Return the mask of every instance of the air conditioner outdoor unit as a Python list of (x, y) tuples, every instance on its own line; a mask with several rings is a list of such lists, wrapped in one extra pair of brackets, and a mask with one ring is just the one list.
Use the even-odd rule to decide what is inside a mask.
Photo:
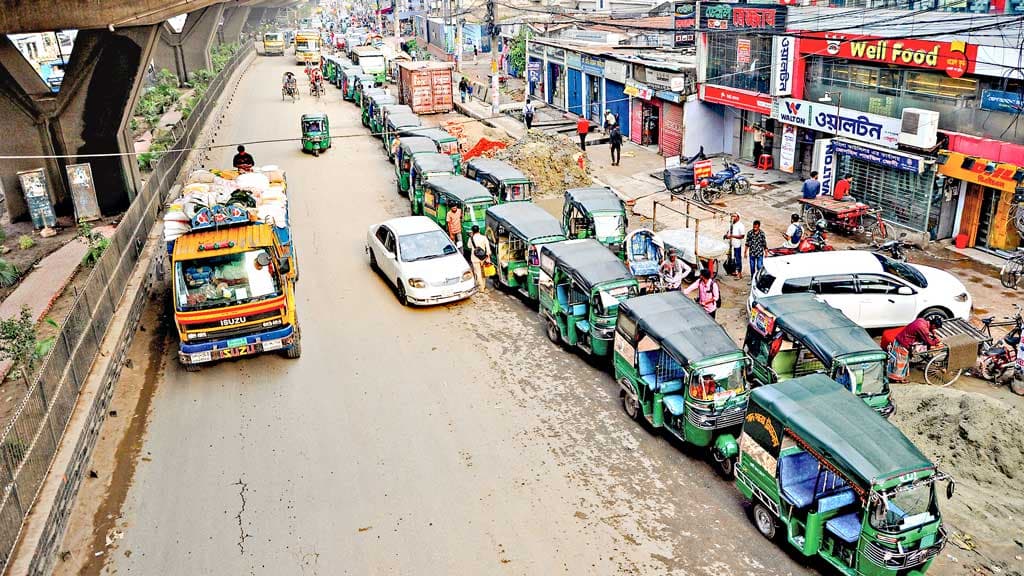
[(901, 126), (899, 137), (899, 144), (921, 149), (932, 149), (937, 143), (937, 135), (939, 116), (939, 112), (930, 110), (911, 108), (904, 108), (902, 113)]

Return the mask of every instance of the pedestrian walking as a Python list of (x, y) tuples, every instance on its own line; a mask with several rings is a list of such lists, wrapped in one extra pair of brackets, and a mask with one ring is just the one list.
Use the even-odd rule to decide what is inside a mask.
[(524, 120), (527, 130), (531, 129), (534, 117), (535, 112), (535, 108), (532, 102), (530, 97), (527, 97), (526, 101), (523, 108), (523, 116)]
[(462, 211), (459, 205), (456, 204), (451, 206), (446, 216), (446, 228), (450, 239), (457, 247), (461, 248), (462, 244), (461, 234), (462, 228)]
[(700, 272), (700, 276), (697, 281), (693, 283), (682, 292), (686, 295), (689, 295), (696, 290), (698, 294), (696, 301), (712, 318), (716, 317), (717, 310), (721, 304), (721, 297), (718, 283), (711, 276), (711, 271), (707, 268), (702, 268)]
[(734, 269), (730, 274), (738, 278), (742, 278), (742, 254), (746, 232), (745, 227), (740, 220), (739, 213), (732, 213), (731, 222), (728, 232), (722, 237), (729, 241), (731, 249), (731, 257)]
[(588, 119), (582, 116), (580, 116), (577, 122), (577, 131), (579, 138), (581, 150), (586, 151), (586, 137), (590, 129), (590, 124)]
[(613, 125), (609, 131), (609, 138), (611, 158), (613, 166), (618, 166), (621, 158), (621, 150), (623, 138), (621, 131), (618, 125)]
[(479, 53), (479, 49), (477, 45), (473, 44), (474, 63), (477, 62), (478, 57)]
[(466, 103), (466, 98), (469, 88), (469, 84), (465, 76), (463, 76), (460, 81), (458, 85), (462, 103)]
[(765, 254), (767, 243), (765, 233), (761, 228), (761, 224), (760, 220), (754, 220), (752, 224), (752, 229), (747, 233), (745, 243), (745, 250), (748, 260), (751, 277), (763, 267), (763, 259)]
[(473, 225), (471, 229), (472, 233), (470, 237), (470, 246), (471, 250), (470, 255), (472, 268), (477, 284), (480, 293), (487, 293), (486, 280), (486, 276), (484, 275), (483, 266), (489, 262), (489, 243), (485, 236), (481, 233), (478, 225)]

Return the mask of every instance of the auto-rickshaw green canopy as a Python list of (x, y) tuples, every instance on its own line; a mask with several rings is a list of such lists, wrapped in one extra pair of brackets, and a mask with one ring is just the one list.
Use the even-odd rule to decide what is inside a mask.
[(442, 175), (430, 179), (425, 184), (426, 187), (440, 191), (449, 194), (457, 199), (463, 204), (476, 201), (491, 200), (492, 198), (488, 190), (478, 183), (462, 176), (448, 175)]
[(699, 364), (702, 360), (742, 353), (734, 341), (718, 323), (697, 304), (680, 291), (676, 290), (628, 299), (619, 305), (620, 314), (633, 319), (642, 330), (654, 338), (681, 364)]
[(839, 310), (817, 299), (810, 293), (798, 293), (759, 298), (755, 304), (773, 316), (779, 327), (788, 333), (798, 335), (803, 343), (820, 359), (827, 365), (833, 364), (839, 357), (855, 354), (875, 352), (884, 353), (879, 346), (862, 327), (856, 324)]
[(592, 213), (608, 211), (621, 211), (623, 208), (623, 202), (617, 195), (608, 188), (578, 188), (574, 189), (568, 189), (565, 193), (567, 202), (577, 203), (584, 207), (587, 211)]
[(430, 139), (417, 136), (409, 136), (401, 139), (401, 146), (403, 157), (407, 154), (412, 155), (416, 155), (422, 153), (435, 153), (438, 151), (435, 143)]
[[(584, 239), (559, 242), (544, 245), (541, 252), (542, 268), (544, 255), (548, 255), (579, 284), (588, 292), (600, 284), (632, 279), (633, 277), (624, 263), (601, 243), (593, 239)], [(482, 189), (486, 192), (486, 188), (477, 184)]]
[(450, 174), (454, 174), (454, 164), (450, 156), (432, 151), (416, 155), (413, 159), (413, 165), (417, 173), (425, 173), (440, 172)]
[(557, 236), (564, 237), (564, 232), (560, 223), (544, 209), (532, 203), (519, 202), (497, 205), (489, 208), (488, 213), (495, 221), (513, 231), (527, 241), (531, 241), (538, 238)]
[(759, 406), (823, 459), (836, 467), (849, 480), (856, 483), (865, 492), (876, 484), (910, 472), (933, 469), (934, 465), (901, 431), (841, 385), (822, 374), (814, 374), (757, 388), (751, 393), (750, 402)]
[(499, 181), (529, 181), (529, 178), (523, 173), (514, 167), (502, 161), (490, 158), (475, 158), (469, 162), (476, 170), (479, 175), (484, 176), (490, 176)]

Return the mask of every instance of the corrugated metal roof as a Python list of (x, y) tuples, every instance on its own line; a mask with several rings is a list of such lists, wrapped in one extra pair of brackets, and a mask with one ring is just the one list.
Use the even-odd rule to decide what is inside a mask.
[[(243, 226), (235, 226), (187, 234), (175, 240), (174, 253), (174, 258), (178, 260), (192, 259), (212, 255), (230, 254), (248, 251), (254, 249), (273, 245), (274, 233), (269, 225), (260, 223)], [(215, 243), (222, 244), (234, 242), (232, 247), (213, 250), (199, 249), (200, 245), (206, 245)]]

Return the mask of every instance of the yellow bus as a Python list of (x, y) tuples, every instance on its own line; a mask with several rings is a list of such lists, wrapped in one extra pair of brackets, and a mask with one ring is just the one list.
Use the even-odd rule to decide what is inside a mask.
[(304, 64), (308, 62), (320, 63), (320, 46), (321, 40), (319, 32), (311, 30), (301, 30), (296, 33), (295, 42), (295, 56), (297, 64)]

